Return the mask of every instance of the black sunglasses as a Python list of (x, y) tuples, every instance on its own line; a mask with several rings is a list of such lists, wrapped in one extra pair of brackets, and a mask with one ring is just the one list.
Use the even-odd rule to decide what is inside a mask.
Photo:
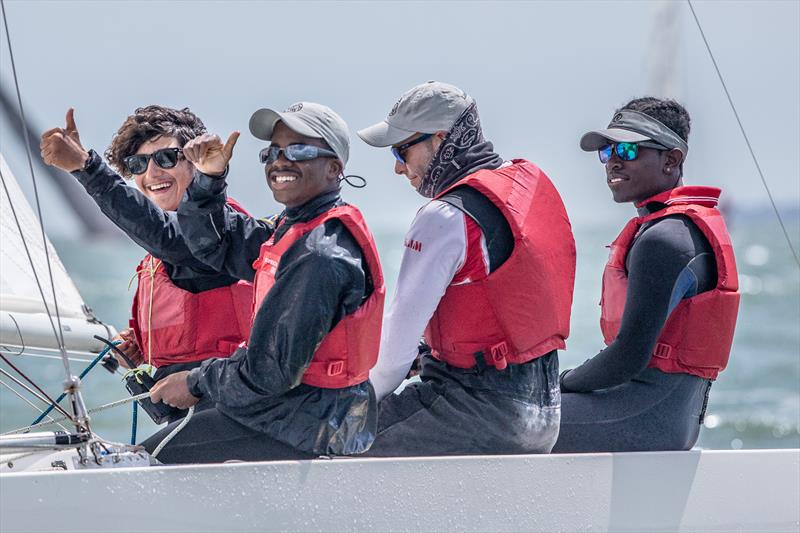
[(150, 154), (138, 154), (125, 157), (123, 161), (125, 167), (132, 175), (138, 175), (146, 172), (148, 165), (149, 159), (152, 158), (156, 165), (163, 169), (169, 169), (175, 167), (182, 152), (182, 148), (165, 148), (156, 151)]
[(405, 151), (409, 148), (414, 145), (422, 142), (428, 139), (434, 135), (432, 134), (424, 134), (418, 138), (396, 147), (392, 147), (391, 150), (392, 153), (398, 162), (405, 165), (406, 163), (404, 156)]
[(273, 145), (268, 146), (259, 152), (259, 157), (262, 164), (269, 165), (275, 162), (280, 157), (281, 151), (286, 159), (293, 162), (310, 160), (320, 157), (339, 157), (336, 153), (330, 150), (316, 146), (303, 144), (292, 144), (283, 148)]

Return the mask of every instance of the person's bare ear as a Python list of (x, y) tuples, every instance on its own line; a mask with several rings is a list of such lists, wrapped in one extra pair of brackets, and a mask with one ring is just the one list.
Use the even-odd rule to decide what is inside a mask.
[(671, 175), (675, 169), (680, 169), (684, 159), (684, 154), (678, 149), (673, 149), (665, 152), (663, 172)]
[(344, 167), (342, 163), (339, 159), (332, 157), (328, 165), (328, 180), (338, 180), (339, 176), (343, 174)]
[(441, 145), (447, 137), (448, 133), (449, 132), (441, 130), (443, 131), (438, 131), (433, 134), (432, 143), (432, 147), (434, 151), (438, 150)]

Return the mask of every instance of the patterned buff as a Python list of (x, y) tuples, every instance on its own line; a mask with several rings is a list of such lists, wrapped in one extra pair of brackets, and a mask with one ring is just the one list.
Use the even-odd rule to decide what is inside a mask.
[(491, 169), (498, 168), (503, 162), (502, 158), (494, 152), (492, 143), (484, 140), (476, 104), (472, 103), (456, 121), (429, 165), (424, 177), (418, 188), (418, 192), (427, 198), (432, 198), (462, 178), (481, 169)]

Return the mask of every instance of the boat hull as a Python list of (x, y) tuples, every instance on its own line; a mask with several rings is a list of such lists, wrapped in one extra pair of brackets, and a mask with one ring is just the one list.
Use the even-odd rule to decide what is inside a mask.
[(385, 459), (348, 459), (151, 467), (104, 470), (3, 474), (0, 478), (0, 531), (86, 531), (125, 530), (120, 521), (136, 520), (128, 523), (131, 529), (169, 531), (491, 531), (797, 531), (800, 524), (800, 450), (705, 451), (602, 454)]

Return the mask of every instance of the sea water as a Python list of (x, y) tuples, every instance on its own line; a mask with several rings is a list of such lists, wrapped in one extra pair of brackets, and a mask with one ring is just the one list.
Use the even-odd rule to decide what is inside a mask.
[[(710, 449), (773, 448), (800, 447), (800, 270), (791, 255), (779, 227), (769, 213), (758, 216), (734, 216), (730, 220), (740, 279), (742, 298), (730, 364), (712, 388), (708, 410), (697, 446)], [(55, 246), (85, 300), (103, 320), (121, 329), (127, 324), (135, 281), (128, 290), (128, 284), (143, 253), (127, 239), (116, 241), (55, 241)], [(613, 240), (619, 227), (600, 223), (589, 227), (575, 227), (575, 234), (578, 252), (578, 265), (568, 349), (559, 355), (562, 368), (574, 367), (603, 348), (599, 327), (599, 300), (601, 271), (607, 258), (605, 244)], [(89, 408), (128, 396), (118, 374), (113, 376), (98, 366), (83, 381), (84, 398)], [(131, 432), (131, 404), (92, 415), (92, 428), (109, 440), (129, 441)], [(391, 299), (403, 249), (403, 228), (375, 233)], [(13, 359), (54, 397), (59, 393), (64, 374), (61, 361), (17, 357)], [(0, 387), (0, 433), (31, 423), (38, 413), (4, 387)], [(138, 442), (153, 433), (156, 427), (141, 410), (136, 434)], [(797, 245), (798, 225), (795, 216), (787, 229)], [(85, 363), (72, 362), (72, 372), (78, 375)]]

